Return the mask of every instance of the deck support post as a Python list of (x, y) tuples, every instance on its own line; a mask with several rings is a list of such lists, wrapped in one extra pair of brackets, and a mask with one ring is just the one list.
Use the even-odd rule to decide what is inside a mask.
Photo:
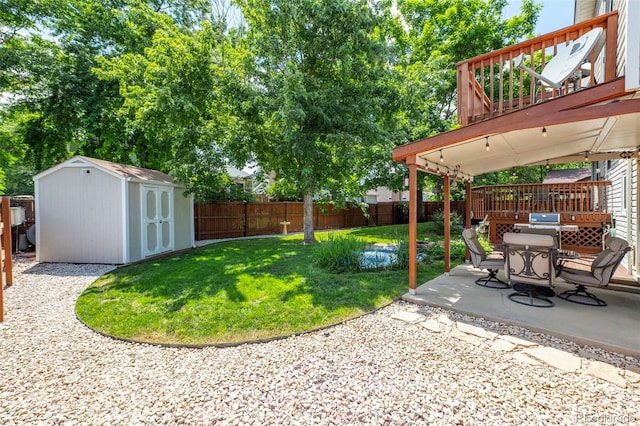
[(409, 289), (412, 294), (415, 294), (415, 290), (417, 286), (417, 201), (417, 168), (416, 157), (412, 156), (407, 162), (409, 169)]
[(451, 213), (450, 196), (450, 183), (449, 174), (446, 174), (443, 176), (444, 180), (443, 190), (444, 194), (444, 272), (449, 273), (451, 268), (450, 267), (451, 241), (450, 231), (451, 229), (451, 222), (450, 217)]
[[(466, 199), (465, 214), (465, 228), (470, 230), (471, 226), (471, 219), (472, 197), (472, 185), (470, 180), (466, 181), (465, 201)], [(470, 254), (467, 248), (465, 251), (465, 261), (470, 261)]]

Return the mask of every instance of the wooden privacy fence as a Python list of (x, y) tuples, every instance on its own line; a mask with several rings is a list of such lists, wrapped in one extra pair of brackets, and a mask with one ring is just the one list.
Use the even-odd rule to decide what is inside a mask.
[(3, 299), (4, 282), (10, 287), (13, 283), (12, 263), (11, 222), (11, 218), (10, 201), (9, 197), (2, 197), (0, 200), (0, 282), (0, 322), (4, 321), (4, 297)]
[[(195, 204), (195, 240), (231, 238), (249, 236), (279, 234), (283, 232), (283, 223), (287, 222), (287, 232), (303, 232), (303, 202), (278, 202), (256, 203), (228, 202), (227, 203)], [(389, 202), (387, 203), (369, 204), (367, 208), (368, 218), (359, 206), (351, 206), (345, 209), (339, 210), (330, 205), (322, 208), (314, 204), (314, 228), (318, 230), (337, 229), (367, 226), (375, 226), (408, 223), (407, 204), (402, 202)], [(431, 219), (434, 212), (444, 207), (443, 202), (424, 202), (427, 221)], [(464, 217), (465, 202), (452, 202), (452, 211), (457, 211)]]

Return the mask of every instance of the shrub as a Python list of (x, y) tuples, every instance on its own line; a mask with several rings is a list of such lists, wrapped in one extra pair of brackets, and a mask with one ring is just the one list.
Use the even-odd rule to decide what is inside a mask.
[[(444, 259), (444, 246), (439, 244), (435, 244), (423, 249), (424, 256), (425, 255), (428, 261), (433, 261), (440, 260)], [(463, 241), (459, 241), (451, 240), (451, 260), (464, 260), (465, 256), (465, 245)]]
[(409, 244), (407, 240), (401, 240), (397, 241), (396, 252), (397, 257), (397, 261), (392, 265), (392, 269), (404, 269), (408, 268), (409, 262)]
[(357, 272), (361, 270), (360, 261), (360, 255), (366, 244), (365, 241), (353, 236), (336, 233), (329, 233), (326, 241), (321, 241), (316, 247), (314, 254), (314, 261), (317, 265), (334, 273)]
[[(458, 230), (459, 226), (463, 224), (463, 219), (461, 215), (455, 211), (451, 211), (450, 216), (450, 229), (456, 231)], [(443, 210), (438, 210), (433, 213), (432, 219), (436, 226), (438, 230), (443, 231), (444, 229), (444, 219), (445, 219)]]
[(409, 221), (409, 210), (408, 203), (403, 203), (395, 205), (395, 223), (402, 224), (408, 223)]

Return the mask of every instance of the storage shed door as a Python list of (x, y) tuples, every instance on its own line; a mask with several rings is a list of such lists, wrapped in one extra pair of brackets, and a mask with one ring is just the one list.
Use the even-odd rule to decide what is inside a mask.
[(142, 242), (144, 257), (153, 255), (167, 251), (173, 250), (174, 243), (173, 232), (173, 192), (171, 188), (143, 186), (142, 197), (142, 211), (143, 215), (142, 228)]

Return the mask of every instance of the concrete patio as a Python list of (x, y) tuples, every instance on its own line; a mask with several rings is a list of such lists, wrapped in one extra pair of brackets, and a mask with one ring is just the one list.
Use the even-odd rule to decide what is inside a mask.
[[(452, 269), (449, 275), (442, 275), (418, 287), (415, 295), (406, 294), (401, 298), (413, 303), (440, 307), (491, 320), (523, 327), (573, 341), (580, 344), (589, 345), (640, 358), (640, 295), (637, 287), (619, 286), (614, 285), (605, 289), (588, 289), (609, 303), (607, 307), (592, 307), (573, 303), (554, 297), (555, 306), (551, 308), (538, 308), (520, 305), (511, 301), (506, 297), (514, 291), (510, 289), (500, 290), (481, 287), (475, 284), (476, 279), (486, 275), (486, 271), (481, 271), (468, 264), (464, 264)], [(576, 287), (558, 279), (555, 291), (560, 292)], [(497, 276), (506, 282), (505, 274), (501, 270)]]

